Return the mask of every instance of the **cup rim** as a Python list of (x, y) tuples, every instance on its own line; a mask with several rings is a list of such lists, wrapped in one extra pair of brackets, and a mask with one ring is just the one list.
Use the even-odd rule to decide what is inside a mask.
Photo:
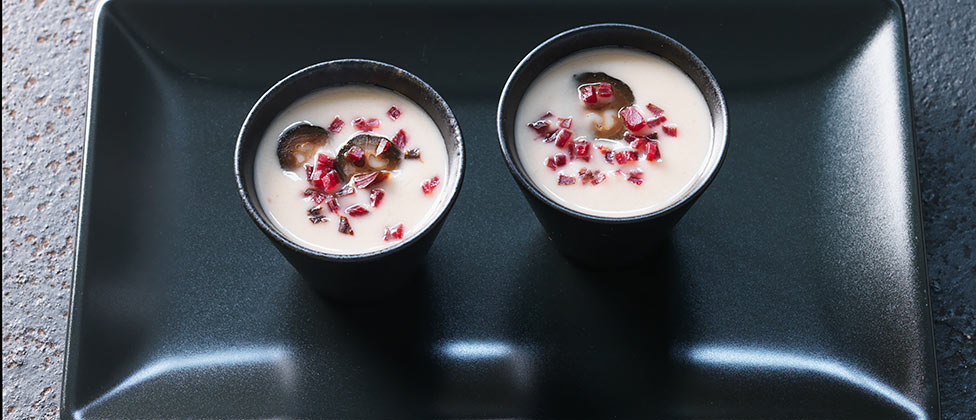
[[(248, 214), (261, 230), (274, 241), (292, 251), (321, 260), (336, 262), (365, 262), (401, 251), (418, 242), (428, 234), (445, 219), (456, 201), (462, 184), (465, 164), (463, 140), (459, 125), (453, 112), (443, 97), (419, 77), (401, 68), (387, 63), (374, 60), (357, 58), (346, 58), (321, 62), (307, 66), (290, 74), (277, 82), (260, 96), (248, 113), (241, 127), (235, 144), (234, 169), (238, 193)], [(457, 145), (457, 169), (453, 172), (449, 171), (449, 176), (455, 176), (456, 180), (439, 213), (418, 232), (405, 239), (389, 246), (377, 250), (355, 254), (333, 254), (305, 247), (286, 237), (262, 217), (249, 197), (244, 182), (244, 170), (254, 171), (253, 164), (247, 168), (241, 167), (243, 141), (254, 123), (255, 116), (262, 113), (271, 100), (287, 88), (322, 69), (333, 66), (349, 66), (390, 73), (416, 86), (431, 96), (435, 106), (442, 109), (451, 136), (445, 141), (454, 141)], [(418, 100), (395, 89), (364, 81), (328, 81), (308, 93), (321, 89), (357, 83), (376, 86), (396, 92), (415, 102)], [(440, 118), (423, 109), (435, 122)]]
[[(657, 219), (680, 209), (697, 198), (714, 180), (726, 157), (728, 148), (728, 112), (724, 95), (711, 71), (691, 50), (667, 35), (641, 26), (617, 23), (600, 23), (576, 27), (552, 36), (534, 48), (522, 59), (509, 76), (502, 90), (496, 116), (496, 120), (499, 143), (505, 162), (513, 176), (523, 189), (550, 207), (566, 215), (579, 219), (606, 224), (625, 224)], [(599, 45), (570, 46), (571, 52), (549, 63), (538, 73), (527, 76), (523, 75), (529, 65), (548, 49), (563, 45), (580, 33), (609, 30), (621, 33), (637, 33), (661, 42), (665, 47), (685, 56), (693, 69), (703, 75), (705, 84), (715, 92), (715, 110), (709, 102), (709, 110), (712, 117), (712, 142), (721, 144), (716, 158), (710, 156), (716, 152), (714, 144), (707, 162), (706, 175), (699, 178), (696, 185), (677, 200), (665, 207), (648, 213), (619, 217), (598, 216), (571, 209), (549, 197), (533, 184), (515, 161), (517, 152), (508, 150), (504, 114), (512, 99), (513, 84), (519, 77), (537, 77), (543, 71), (560, 59), (584, 50), (603, 47), (619, 47), (636, 49), (660, 56), (675, 65), (690, 77), (689, 70), (669, 58), (636, 45), (614, 41)], [(705, 95), (702, 87), (696, 83), (696, 87)], [(512, 133), (512, 147), (515, 147), (514, 133)], [(518, 103), (512, 105), (517, 111)]]

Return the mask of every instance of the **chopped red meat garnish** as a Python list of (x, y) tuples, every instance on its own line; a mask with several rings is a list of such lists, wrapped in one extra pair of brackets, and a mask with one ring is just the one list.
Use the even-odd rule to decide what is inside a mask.
[(590, 159), (590, 143), (584, 139), (579, 139), (574, 142), (571, 150), (571, 154), (574, 159), (578, 159), (583, 160), (588, 162)]
[(407, 137), (404, 130), (400, 129), (392, 139), (393, 144), (398, 148), (402, 150), (406, 145), (407, 141)]
[(328, 209), (335, 214), (339, 214), (340, 207), (337, 199), (333, 196), (329, 196), (326, 201)]
[(329, 170), (334, 169), (334, 160), (329, 156), (325, 154), (317, 154), (317, 160), (315, 169), (320, 170)]
[(628, 171), (628, 181), (640, 186), (643, 182), (643, 171), (639, 170)]
[(312, 182), (315, 187), (323, 191), (329, 191), (338, 186), (340, 182), (338, 174), (335, 170), (330, 170), (326, 171), (320, 170), (315, 170), (312, 175)]
[(422, 185), (422, 190), (425, 195), (431, 194), (435, 188), (439, 185), (439, 177), (435, 176), (425, 181)]
[(568, 159), (565, 154), (560, 153), (548, 158), (546, 162), (546, 165), (554, 170), (559, 167), (566, 166)]
[(662, 131), (666, 134), (673, 137), (676, 137), (678, 133), (678, 130), (676, 126), (670, 124), (666, 124), (662, 126)]
[(385, 191), (379, 188), (375, 188), (370, 191), (370, 196), (369, 198), (370, 202), (370, 206), (374, 208), (378, 207), (385, 195)]
[(337, 115), (330, 125), (328, 129), (330, 131), (334, 133), (337, 133), (341, 131), (344, 125), (344, 121), (339, 118)]
[(592, 105), (597, 104), (598, 100), (599, 100), (597, 92), (596, 86), (592, 85), (583, 85), (579, 87), (579, 97), (582, 102), (586, 105)]
[(638, 160), (638, 155), (636, 151), (630, 150), (622, 150), (614, 152), (614, 158), (618, 164), (622, 164), (621, 165), (636, 161)]
[(365, 151), (358, 146), (352, 146), (345, 154), (345, 158), (346, 158), (353, 162), (358, 162), (362, 160), (365, 155)]
[(398, 240), (403, 238), (404, 230), (402, 223), (391, 227), (386, 227), (384, 234), (384, 241)]
[(551, 132), (550, 125), (549, 121), (543, 120), (539, 120), (527, 125), (538, 133), (541, 136), (547, 136)]
[(646, 124), (644, 119), (636, 107), (632, 106), (623, 108), (619, 111), (619, 115), (629, 130), (636, 132), (644, 128)]
[(646, 149), (646, 160), (651, 161), (655, 161), (661, 159), (661, 154), (657, 142), (650, 141), (646, 146), (645, 151)]
[(390, 174), (389, 172), (381, 171), (373, 171), (375, 172), (357, 174), (352, 177), (352, 181), (356, 188), (363, 189), (375, 184), (377, 184), (389, 178)]
[(667, 120), (666, 116), (662, 115), (654, 117), (646, 123), (647, 127), (653, 128), (661, 124)]
[(369, 210), (358, 204), (347, 207), (345, 211), (348, 215), (356, 217), (365, 215), (369, 213)]
[(555, 132), (554, 137), (555, 135), (555, 146), (558, 148), (564, 148), (569, 142), (573, 136), (573, 132), (565, 128), (561, 128)]
[(646, 106), (649, 111), (656, 116), (661, 116), (664, 112), (664, 110), (657, 106), (649, 102)]
[(400, 116), (401, 115), (401, 111), (394, 105), (387, 111), (388, 116), (393, 120), (397, 120)]

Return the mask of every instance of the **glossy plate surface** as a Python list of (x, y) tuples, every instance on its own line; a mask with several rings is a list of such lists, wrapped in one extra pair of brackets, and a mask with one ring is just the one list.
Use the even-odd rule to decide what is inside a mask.
[[(194, 2), (141, 0), (107, 2), (97, 17), (87, 158), (62, 418), (400, 418), (404, 417), (657, 418), (938, 418), (938, 402), (914, 158), (904, 23), (900, 6), (885, 1), (754, 2), (641, 2), (594, 8), (592, 2), (462, 4), (458, 2), (336, 3), (207, 0)], [(635, 23), (666, 33), (693, 50), (712, 69), (728, 100), (731, 147), (719, 176), (677, 227), (664, 251), (640, 261), (607, 261), (614, 271), (595, 273), (574, 268), (551, 248), (501, 159), (494, 120), (500, 89), (517, 62), (538, 43), (567, 28), (597, 22)], [(344, 57), (370, 58), (397, 65), (419, 76), (445, 97), (459, 119), (468, 155), (465, 185), (414, 286), (393, 300), (365, 306), (335, 304), (318, 298), (248, 219), (236, 193), (232, 166), (235, 137), (249, 108), (273, 82), (308, 64)]]

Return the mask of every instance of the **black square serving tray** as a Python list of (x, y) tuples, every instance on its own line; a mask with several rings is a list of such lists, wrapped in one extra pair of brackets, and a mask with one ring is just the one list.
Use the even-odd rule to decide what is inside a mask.
[[(61, 418), (938, 418), (939, 412), (914, 154), (904, 18), (900, 3), (879, 0), (786, 2), (751, 1), (519, 2), (375, 2), (114, 0), (101, 4), (96, 20), (84, 186)], [(386, 61), (415, 73), (440, 92), (457, 114), (468, 153), (464, 187), (420, 274), (406, 291), (388, 300), (362, 306), (332, 302), (316, 296), (246, 216), (236, 192), (231, 160), (237, 132), (249, 108), (269, 85), (305, 65), (348, 56)], [(716, 180), (676, 228), (664, 249), (639, 260), (606, 261), (610, 271), (585, 271), (570, 264), (551, 247), (503, 163), (496, 136), (495, 113), (500, 91), (510, 71), (533, 46), (567, 28), (598, 22), (632, 23), (667, 33), (696, 52), (715, 74), (728, 100), (731, 148)]]

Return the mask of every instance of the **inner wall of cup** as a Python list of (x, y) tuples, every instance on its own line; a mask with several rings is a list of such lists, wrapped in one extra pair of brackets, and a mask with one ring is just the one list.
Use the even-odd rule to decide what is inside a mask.
[(702, 185), (716, 172), (725, 150), (727, 142), (727, 110), (724, 104), (724, 99), (714, 79), (709, 73), (703, 62), (688, 49), (673, 48), (674, 56), (667, 56), (663, 54), (659, 54), (677, 66), (691, 78), (705, 98), (712, 120), (712, 145), (704, 171), (700, 173), (695, 186), (690, 191), (690, 195), (701, 189)]
[[(242, 137), (240, 167), (244, 189), (251, 206), (262, 220), (263, 224), (283, 240), (290, 243), (274, 226), (266, 214), (257, 197), (254, 185), (254, 163), (258, 147), (265, 132), (273, 119), (289, 106), (309, 93), (322, 89), (350, 84), (370, 84), (397, 92), (418, 104), (421, 108), (431, 116), (445, 140), (448, 153), (449, 180), (443, 187), (451, 188), (451, 193), (444, 196), (437, 209), (438, 213), (443, 214), (456, 194), (455, 188), (461, 175), (461, 149), (460, 140), (447, 120), (451, 115), (448, 109), (433, 95), (419, 84), (394, 69), (374, 65), (370, 63), (355, 62), (338, 64), (316, 68), (276, 88), (252, 113), (247, 123), (246, 131)], [(351, 79), (342, 74), (347, 71), (355, 73), (356, 79)], [(324, 77), (320, 73), (330, 73), (331, 77)], [(426, 227), (436, 223), (436, 217)]]
[(726, 144), (726, 112), (722, 105), (723, 101), (717, 87), (711, 81), (705, 69), (696, 67), (696, 57), (689, 51), (672, 45), (656, 38), (651, 38), (649, 33), (643, 32), (635, 34), (632, 28), (600, 27), (590, 30), (576, 32), (554, 41), (546, 41), (543, 47), (534, 54), (512, 81), (506, 94), (511, 95), (517, 92), (517, 98), (508, 95), (504, 100), (502, 115), (503, 130), (506, 139), (505, 145), (521, 178), (525, 179), (536, 191), (539, 195), (545, 196), (527, 174), (515, 146), (515, 116), (524, 95), (535, 78), (551, 65), (563, 58), (580, 51), (600, 47), (610, 47), (633, 48), (657, 55), (673, 63), (692, 79), (705, 98), (712, 118), (712, 146), (709, 152), (704, 169), (698, 174), (693, 185), (682, 199), (678, 200), (676, 204), (697, 193), (716, 170)]

